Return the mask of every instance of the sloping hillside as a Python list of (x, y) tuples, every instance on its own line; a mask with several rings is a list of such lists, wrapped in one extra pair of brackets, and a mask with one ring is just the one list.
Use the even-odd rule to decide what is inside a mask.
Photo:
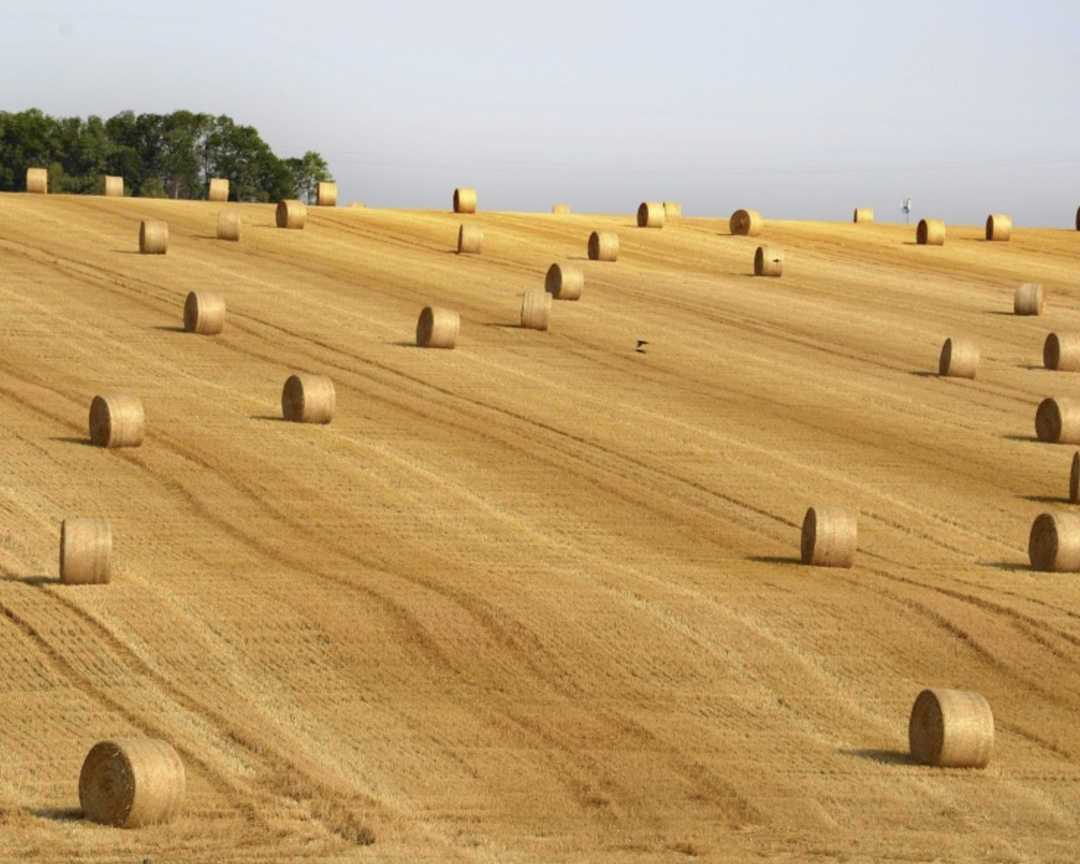
[[(0, 197), (0, 657), (0, 824), (3, 860), (615, 862), (646, 861), (1072, 861), (1080, 829), (1080, 576), (1032, 572), (1026, 542), (1036, 514), (1066, 509), (1072, 447), (1037, 442), (1033, 414), (1042, 397), (1080, 395), (1080, 376), (1042, 368), (1045, 335), (1080, 329), (1080, 233), (1016, 228), (1010, 243), (986, 243), (981, 227), (949, 227), (945, 247), (916, 246), (914, 226), (768, 222), (761, 238), (731, 237), (726, 219), (682, 219), (657, 230), (635, 228), (634, 217), (309, 208), (304, 231), (276, 230), (273, 206), (243, 205), (240, 243), (214, 239), (219, 204), (6, 194)], [(173, 824), (123, 832), (83, 821), (76, 787), (83, 757), (99, 739), (163, 737), (182, 755), (189, 779), (185, 811)], [(906, 756), (911, 702), (927, 685), (981, 691), (995, 710), (997, 738), (992, 762), (983, 771), (919, 767)], [(114, 538), (112, 583), (75, 587), (58, 583), (59, 524), (73, 516), (108, 517)], [(809, 506), (845, 506), (858, 513), (858, 552), (851, 570), (801, 565), (800, 527)], [(137, 394), (146, 409), (142, 447), (112, 450), (89, 446), (87, 416), (93, 396)], [(281, 389), (292, 372), (328, 374), (336, 386), (337, 414), (326, 427), (281, 421)], [(579, 264), (587, 281), (580, 301), (554, 303), (548, 333), (518, 327), (522, 292), (541, 288), (552, 262)], [(415, 348), (416, 316), (429, 303), (459, 310), (462, 330), (453, 352)], [(229, 313), (221, 336), (183, 333), (182, 304), (191, 290), (224, 291)], [(976, 380), (937, 377), (944, 338), (973, 338), (982, 352)], [(1013, 289), (1040, 281), (1050, 292), (1044, 317), (1013, 316)], [(168, 220), (168, 255), (137, 254), (141, 219)], [(785, 252), (782, 279), (752, 277), (753, 250), (763, 241)], [(619, 232), (618, 262), (587, 261), (586, 240), (593, 229)], [(454, 253), (463, 220), (484, 226), (482, 255)]]

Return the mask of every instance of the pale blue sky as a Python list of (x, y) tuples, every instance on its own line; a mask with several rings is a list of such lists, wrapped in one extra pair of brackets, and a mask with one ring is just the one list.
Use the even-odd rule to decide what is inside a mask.
[(766, 218), (848, 219), (855, 205), (875, 207), (877, 221), (903, 221), (899, 200), (913, 198), (912, 222), (929, 215), (952, 223), (981, 224), (990, 212), (1010, 213), (1015, 225), (1072, 227), (1080, 195), (1080, 4), (1068, 0), (964, 0), (665, 2), (442, 0), (265, 2), (0, 0), (0, 110), (37, 107), (54, 116), (110, 116), (120, 111), (167, 113), (180, 108), (222, 114), (256, 128), (280, 157), (320, 151), (339, 181), (339, 201), (363, 200), (372, 206), (450, 208), (454, 186), (476, 186), (481, 209), (544, 210), (565, 201), (577, 212), (633, 213), (642, 200), (680, 200), (686, 215), (727, 216), (740, 207), (759, 209)]

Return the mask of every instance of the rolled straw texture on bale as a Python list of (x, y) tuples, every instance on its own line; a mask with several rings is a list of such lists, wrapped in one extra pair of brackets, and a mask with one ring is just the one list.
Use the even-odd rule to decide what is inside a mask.
[(1036, 433), (1039, 440), (1052, 443), (1080, 444), (1080, 400), (1065, 398), (1046, 398), (1039, 405), (1036, 412), (1035, 423)]
[(665, 220), (673, 220), (681, 218), (682, 214), (681, 207), (681, 203), (665, 201), (663, 205)]
[(286, 199), (279, 202), (276, 209), (276, 224), (277, 228), (294, 229), (303, 229), (306, 222), (306, 205), (298, 199)]
[(801, 543), (801, 559), (804, 564), (832, 567), (852, 567), (857, 545), (857, 522), (855, 514), (846, 508), (834, 507), (817, 508), (811, 507), (806, 512), (802, 528)]
[(141, 446), (144, 436), (144, 412), (140, 397), (124, 394), (96, 395), (92, 401), (89, 413), (89, 428), (90, 440), (94, 445), (109, 448)]
[(459, 330), (460, 320), (459, 315), (456, 311), (438, 307), (424, 307), (419, 317), (416, 330), (416, 341), (418, 346), (424, 347), (453, 349), (455, 345)]
[(729, 223), (729, 230), (732, 235), (747, 236), (753, 237), (759, 235), (763, 229), (763, 219), (757, 210), (736, 210), (730, 218)]
[(665, 214), (664, 209), (662, 204), (657, 202), (644, 202), (639, 205), (637, 212), (637, 227), (660, 228), (664, 227)]
[(208, 198), (209, 202), (223, 202), (228, 201), (230, 184), (228, 179), (224, 178), (211, 178), (209, 185)]
[(558, 215), (565, 215), (570, 214), (571, 208), (569, 204), (557, 204), (552, 206), (552, 213)]
[(26, 192), (34, 194), (47, 194), (48, 190), (48, 174), (47, 169), (41, 168), (28, 168), (26, 174)]
[(1045, 312), (1045, 301), (1046, 293), (1043, 285), (1039, 283), (1024, 283), (1016, 287), (1014, 294), (1014, 315), (1029, 315), (1040, 316)]
[(65, 584), (107, 584), (110, 580), (112, 544), (111, 526), (107, 519), (95, 518), (69, 518), (61, 523), (59, 566), (61, 582)]
[(520, 315), (520, 323), (522, 328), (546, 331), (549, 327), (552, 295), (544, 291), (524, 291)]
[(777, 248), (766, 246), (759, 246), (755, 252), (754, 265), (754, 276), (781, 277), (783, 270), (783, 251)]
[(856, 223), (872, 223), (874, 220), (874, 212), (872, 208), (861, 207), (857, 207), (854, 211), (853, 221)]
[(216, 231), (217, 239), (236, 242), (240, 240), (241, 230), (241, 215), (239, 211), (235, 210), (223, 210), (218, 213)]
[(574, 301), (579, 299), (583, 290), (584, 282), (584, 272), (582, 268), (576, 265), (562, 265), (555, 263), (550, 266), (545, 277), (545, 290), (556, 300)]
[(103, 179), (103, 194), (107, 197), (123, 197), (124, 187), (124, 178), (120, 176), (105, 175)]
[(483, 230), (481, 226), (474, 223), (466, 223), (459, 226), (457, 250), (459, 254), (478, 254), (482, 251), (483, 237)]
[(149, 219), (141, 221), (139, 237), (139, 250), (141, 254), (158, 254), (163, 255), (167, 252), (169, 232), (167, 222), (154, 219)]
[(939, 219), (923, 219), (918, 223), (917, 230), (917, 241), (918, 245), (940, 246), (944, 245), (946, 232), (945, 223)]
[(281, 401), (283, 417), (286, 421), (315, 424), (329, 424), (333, 418), (336, 405), (336, 396), (333, 383), (328, 376), (316, 374), (298, 373), (290, 376), (284, 384)]
[(588, 243), (588, 256), (590, 260), (609, 262), (615, 262), (618, 256), (619, 248), (618, 236), (615, 232), (605, 231), (593, 231), (590, 236)]
[(337, 199), (338, 195), (336, 182), (322, 181), (317, 183), (317, 196), (316, 198), (317, 206), (324, 206), (333, 207), (337, 206)]
[(1073, 372), (1080, 371), (1080, 334), (1066, 334), (1050, 333), (1045, 339), (1043, 351), (1043, 360), (1045, 368), (1051, 370)]
[(989, 241), (1007, 241), (1010, 239), (1012, 226), (1011, 219), (1008, 215), (1002, 214), (992, 214), (987, 218), (985, 232), (985, 239)]
[(1035, 518), (1030, 531), (1028, 549), (1031, 566), (1034, 570), (1046, 572), (1080, 572), (1080, 515), (1072, 513), (1043, 513)]
[(184, 328), (186, 332), (204, 335), (216, 335), (223, 331), (226, 309), (224, 294), (217, 292), (204, 292), (190, 292), (187, 296), (184, 308)]
[(475, 188), (461, 187), (455, 188), (453, 199), (453, 212), (460, 214), (468, 214), (475, 213), (477, 208), (477, 197)]
[(1080, 503), (1080, 450), (1074, 453), (1071, 465), (1069, 493), (1069, 499), (1070, 503)]
[(983, 768), (989, 763), (994, 743), (994, 717), (988, 701), (980, 694), (975, 692), (935, 688), (922, 690), (914, 702), (909, 722), (909, 745), (912, 758), (923, 764), (939, 767)]
[(975, 379), (980, 357), (980, 349), (972, 340), (947, 338), (943, 345), (939, 360), (939, 376)]
[(95, 823), (124, 828), (132, 828), (171, 822), (180, 813), (186, 792), (186, 775), (183, 763), (174, 748), (163, 740), (147, 738), (103, 740), (93, 746), (84, 760), (79, 779), (79, 797), (85, 818)]

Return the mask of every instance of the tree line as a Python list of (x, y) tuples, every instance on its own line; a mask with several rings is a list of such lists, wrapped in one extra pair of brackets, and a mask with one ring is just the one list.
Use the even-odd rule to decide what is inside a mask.
[(318, 182), (334, 180), (322, 155), (310, 150), (298, 158), (278, 158), (253, 127), (236, 124), (231, 118), (181, 110), (168, 114), (137, 114), (126, 110), (104, 121), (98, 116), (53, 118), (34, 108), (17, 113), (0, 111), (0, 191), (25, 191), (27, 167), (47, 167), (49, 193), (101, 194), (105, 175), (124, 177), (125, 195), (187, 199), (206, 199), (210, 178), (228, 178), (230, 201), (269, 202), (292, 198), (313, 202)]

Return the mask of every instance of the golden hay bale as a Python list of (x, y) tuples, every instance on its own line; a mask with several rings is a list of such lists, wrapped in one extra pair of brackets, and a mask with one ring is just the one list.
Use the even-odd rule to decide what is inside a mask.
[(943, 220), (937, 219), (923, 219), (918, 223), (917, 230), (917, 241), (918, 245), (940, 246), (944, 245), (946, 232), (945, 224)]
[(337, 207), (337, 182), (321, 181), (317, 183), (316, 198), (316, 206), (320, 206)]
[(1070, 513), (1041, 513), (1034, 521), (1030, 530), (1028, 549), (1031, 566), (1034, 570), (1046, 572), (1080, 572), (1080, 514)]
[(571, 213), (571, 208), (569, 204), (557, 204), (552, 206), (552, 213), (558, 215), (567, 215)]
[(976, 373), (980, 358), (980, 349), (972, 340), (947, 338), (943, 345), (939, 360), (939, 376), (955, 377), (972, 379), (976, 377)]
[(216, 231), (217, 239), (236, 242), (240, 240), (241, 230), (241, 213), (237, 210), (227, 209), (219, 212), (217, 220)]
[(223, 331), (226, 309), (224, 294), (219, 292), (195, 291), (188, 293), (185, 303), (183, 319), (185, 331), (202, 335), (216, 335)]
[(1043, 351), (1043, 360), (1045, 368), (1050, 370), (1074, 372), (1080, 371), (1080, 334), (1066, 334), (1050, 333), (1045, 339)]
[(453, 212), (460, 214), (468, 214), (475, 213), (477, 209), (477, 198), (475, 188), (459, 187), (455, 189), (453, 199)]
[(837, 507), (811, 508), (806, 511), (803, 523), (801, 538), (801, 559), (803, 563), (819, 566), (848, 568), (852, 566), (857, 546), (857, 523), (855, 513), (845, 508)]
[(985, 239), (988, 241), (1007, 241), (1010, 239), (1012, 226), (1011, 219), (1008, 215), (1000, 214), (992, 214), (987, 218), (985, 232)]
[(759, 235), (763, 229), (763, 219), (757, 210), (736, 210), (730, 218), (729, 223), (729, 230), (732, 235), (755, 237)]
[(26, 172), (26, 192), (34, 194), (47, 194), (48, 190), (48, 171), (44, 168), (28, 168)]
[(618, 235), (614, 232), (606, 231), (593, 231), (590, 236), (588, 243), (588, 256), (590, 260), (598, 261), (613, 262), (617, 260), (619, 249)]
[(664, 227), (665, 213), (664, 208), (662, 204), (657, 202), (644, 202), (639, 205), (637, 212), (637, 227), (660, 228)]
[(473, 223), (466, 223), (459, 226), (457, 249), (459, 254), (480, 254), (483, 242), (483, 230), (480, 225)]
[(346, 205), (350, 208), (363, 209), (365, 208), (365, 203), (360, 201), (353, 201)]
[(139, 237), (139, 250), (141, 254), (166, 254), (169, 236), (168, 223), (162, 220), (152, 219), (147, 219), (141, 221)]
[(61, 526), (59, 565), (61, 583), (66, 584), (107, 584), (110, 580), (112, 544), (111, 526), (107, 519), (97, 518), (70, 518), (62, 521)]
[(520, 324), (522, 328), (546, 331), (549, 327), (552, 295), (545, 291), (534, 290), (524, 292), (520, 315)]
[(230, 181), (225, 178), (210, 178), (208, 194), (208, 201), (213, 202), (227, 202), (229, 195)]
[(856, 223), (873, 223), (874, 219), (874, 213), (873, 208), (861, 207), (857, 207), (854, 211), (853, 221)]
[(124, 180), (122, 176), (116, 176), (106, 175), (103, 179), (103, 195), (107, 197), (123, 197), (124, 189)]
[(562, 265), (555, 263), (550, 266), (545, 277), (545, 291), (555, 299), (572, 301), (580, 299), (584, 284), (584, 272), (582, 268), (576, 265)]
[(1036, 434), (1039, 440), (1054, 443), (1080, 444), (1080, 401), (1067, 398), (1058, 399), (1046, 398), (1038, 406), (1035, 419)]
[(289, 376), (283, 388), (281, 400), (283, 417), (286, 421), (315, 424), (328, 424), (332, 420), (336, 405), (336, 396), (333, 383), (329, 377), (317, 374), (299, 373)]
[(416, 342), (418, 346), (451, 349), (455, 347), (460, 325), (459, 315), (456, 311), (438, 307), (424, 307), (419, 317), (416, 329)]
[(1024, 283), (1016, 287), (1014, 294), (1014, 315), (1030, 315), (1039, 316), (1044, 314), (1046, 294), (1043, 284), (1038, 283)]
[(759, 246), (755, 252), (754, 265), (754, 276), (781, 277), (783, 270), (783, 251), (775, 247)]
[(1070, 475), (1069, 499), (1070, 503), (1080, 503), (1080, 450), (1074, 453), (1072, 461)]
[(95, 823), (124, 828), (131, 828), (171, 822), (180, 812), (186, 792), (186, 775), (183, 763), (174, 748), (163, 740), (147, 738), (105, 740), (94, 745), (86, 756), (79, 776), (79, 797), (85, 818)]
[(673, 220), (681, 218), (682, 214), (681, 207), (681, 203), (665, 201), (663, 203), (664, 215), (666, 220)]
[(141, 400), (136, 396), (120, 394), (96, 395), (92, 401), (89, 413), (89, 433), (91, 442), (97, 446), (111, 448), (140, 446), (144, 438), (144, 413)]
[(298, 199), (286, 199), (279, 202), (276, 209), (276, 224), (277, 228), (294, 229), (303, 229), (306, 222), (306, 205)]
[(927, 688), (918, 695), (913, 705), (909, 722), (909, 743), (912, 759), (923, 764), (939, 767), (983, 768), (989, 763), (994, 743), (994, 718), (988, 701), (980, 693), (940, 688)]

